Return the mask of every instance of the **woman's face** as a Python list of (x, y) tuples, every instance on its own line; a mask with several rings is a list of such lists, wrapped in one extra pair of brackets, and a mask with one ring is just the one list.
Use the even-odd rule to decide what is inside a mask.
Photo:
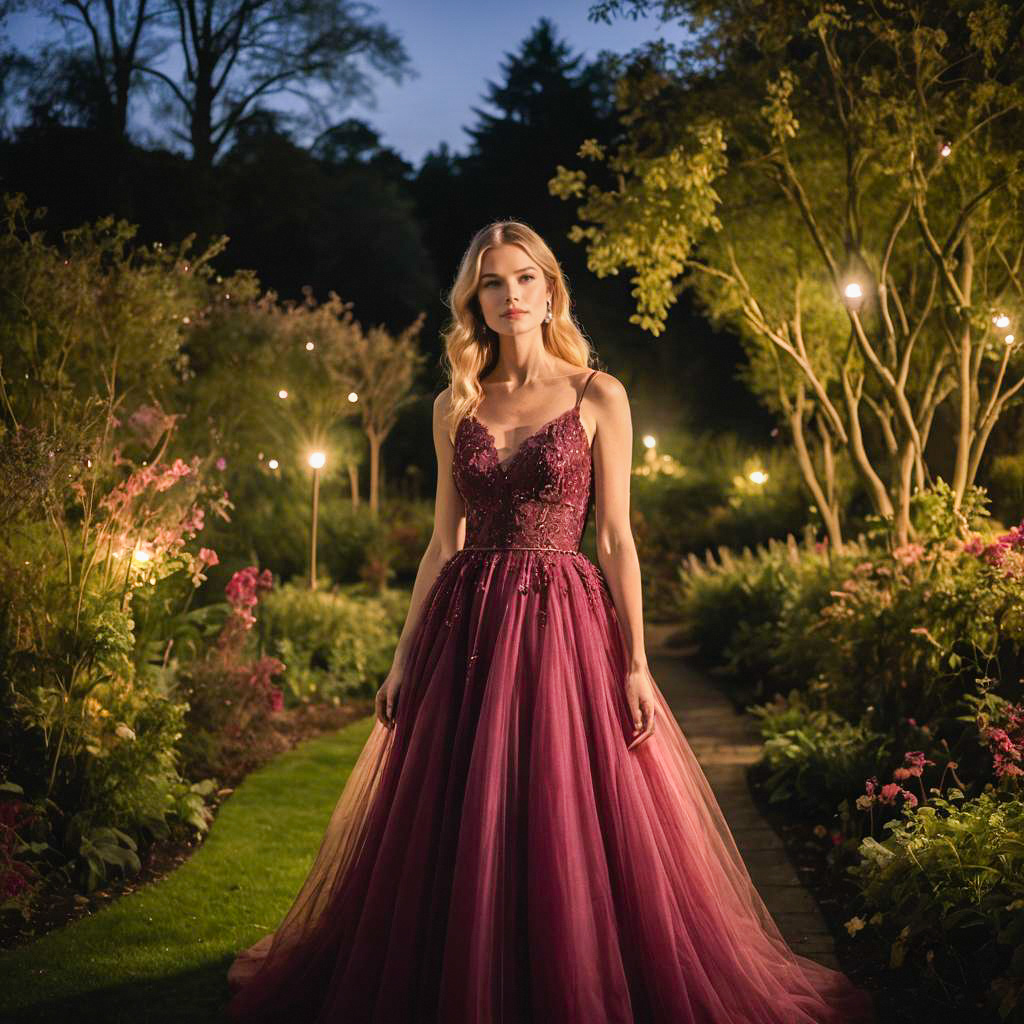
[(488, 249), (483, 256), (477, 295), (485, 321), (490, 328), (500, 334), (520, 334), (539, 328), (547, 312), (548, 288), (543, 274), (520, 245), (504, 244)]

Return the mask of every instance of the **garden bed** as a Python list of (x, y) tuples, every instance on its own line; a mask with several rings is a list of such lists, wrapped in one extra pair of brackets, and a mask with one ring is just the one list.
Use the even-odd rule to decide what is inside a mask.
[[(208, 832), (202, 833), (179, 821), (172, 828), (169, 838), (152, 842), (143, 854), (140, 850), (142, 869), (137, 874), (113, 880), (88, 895), (83, 895), (78, 887), (55, 871), (54, 881), (45, 883), (35, 895), (28, 919), (12, 911), (0, 915), (0, 949), (10, 949), (30, 942), (49, 932), (95, 912), (120, 897), (166, 877), (184, 862), (201, 845)], [(304, 705), (284, 709), (270, 717), (271, 728), (261, 737), (262, 743), (239, 746), (239, 757), (227, 763), (221, 787), (209, 807), (214, 819), (221, 804), (248, 774), (281, 753), (311, 738), (335, 731), (360, 718), (374, 713), (373, 700), (355, 700), (336, 706), (332, 704)]]

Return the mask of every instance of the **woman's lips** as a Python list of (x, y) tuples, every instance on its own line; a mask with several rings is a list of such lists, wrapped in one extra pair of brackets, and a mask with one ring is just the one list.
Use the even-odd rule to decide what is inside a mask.
[(524, 315), (525, 315), (525, 311), (515, 311), (501, 315), (505, 318), (512, 319), (516, 319)]

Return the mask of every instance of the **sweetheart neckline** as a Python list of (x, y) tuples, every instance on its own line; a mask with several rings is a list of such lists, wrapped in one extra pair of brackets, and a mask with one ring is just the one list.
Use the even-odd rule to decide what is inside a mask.
[(570, 414), (574, 413), (589, 454), (591, 450), (591, 441), (579, 415), (580, 402), (577, 402), (574, 406), (557, 415), (539, 427), (524, 439), (509, 458), (503, 461), (498, 458), (496, 442), (494, 436), (489, 427), (481, 421), (472, 413), (467, 415), (466, 420), (472, 419), (484, 432), (487, 436), (496, 466), (503, 476), (507, 476), (507, 468), (514, 462), (525, 447), (534, 439), (547, 429)]

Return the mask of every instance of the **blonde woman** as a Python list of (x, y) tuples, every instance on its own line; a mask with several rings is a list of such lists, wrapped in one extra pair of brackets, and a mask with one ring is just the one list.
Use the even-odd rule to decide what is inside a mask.
[[(438, 473), (434, 532), (421, 562), (392, 668), (377, 697), (377, 719), (340, 798), (309, 876), (278, 930), (239, 955), (230, 971), (233, 1020), (378, 1024), (849, 1024), (872, 1019), (870, 999), (844, 976), (790, 950), (756, 891), (706, 779), (649, 671), (644, 650), (639, 566), (629, 521), (632, 428), (627, 393), (615, 377), (591, 368), (591, 348), (573, 319), (564, 277), (548, 245), (525, 224), (507, 220), (489, 225), (472, 238), (451, 290), (445, 354), (451, 383), (434, 401), (433, 424)], [(578, 549), (593, 505), (599, 568)]]

